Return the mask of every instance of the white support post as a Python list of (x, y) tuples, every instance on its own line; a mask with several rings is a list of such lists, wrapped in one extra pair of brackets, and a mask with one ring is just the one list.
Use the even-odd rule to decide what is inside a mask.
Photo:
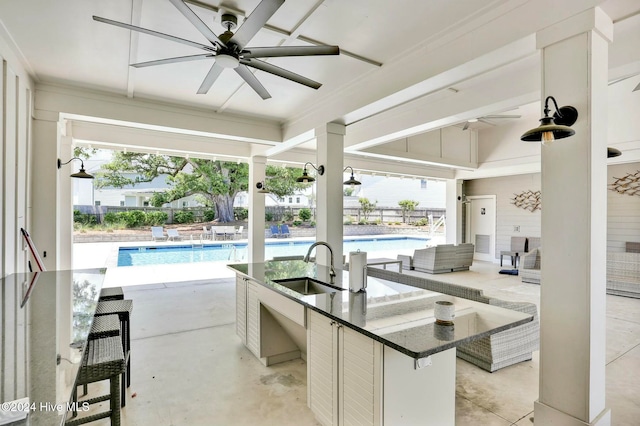
[(446, 244), (460, 244), (462, 241), (462, 185), (463, 181), (458, 179), (448, 179), (446, 182), (446, 214), (445, 218), (446, 230)]
[(542, 49), (543, 105), (546, 96), (553, 96), (560, 106), (571, 105), (579, 111), (578, 121), (572, 126), (576, 135), (542, 146), (542, 239), (544, 247), (541, 260), (541, 298), (540, 315), (541, 327), (539, 400), (535, 402), (534, 419), (536, 425), (610, 425), (611, 411), (605, 407), (606, 289), (606, 248), (607, 198), (606, 193), (608, 44), (612, 38), (613, 28), (611, 20), (598, 8), (594, 8), (547, 28), (537, 34), (538, 48)]
[[(344, 125), (333, 123), (328, 123), (324, 127), (316, 129), (317, 139), (317, 166), (323, 165), (325, 169), (324, 176), (317, 176), (317, 198), (316, 202), (317, 210), (316, 241), (326, 241), (333, 249), (336, 268), (342, 269), (343, 245), (343, 155), (344, 137), (346, 133), (346, 129)], [(329, 266), (329, 253), (319, 246), (316, 250), (317, 263)]]
[(248, 235), (248, 263), (264, 262), (265, 258), (265, 194), (257, 192), (256, 182), (265, 182), (266, 157), (262, 156), (252, 156), (249, 165), (249, 175), (248, 196), (249, 200)]

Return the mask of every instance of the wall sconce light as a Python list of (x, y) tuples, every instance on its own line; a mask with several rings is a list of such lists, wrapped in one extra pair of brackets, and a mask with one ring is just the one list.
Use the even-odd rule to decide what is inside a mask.
[(623, 153), (619, 150), (614, 148), (608, 147), (607, 150), (607, 158), (611, 158), (621, 156), (622, 154)]
[(352, 167), (350, 166), (346, 166), (343, 171), (343, 172), (348, 170), (346, 169), (350, 169), (351, 171), (351, 175), (349, 179), (346, 181), (342, 183), (345, 185), (349, 185), (352, 187), (356, 185), (361, 185), (361, 182), (357, 181), (354, 177), (354, 171)]
[[(571, 106), (565, 106), (558, 108), (556, 100), (552, 96), (548, 96), (545, 101), (544, 113), (544, 117), (539, 120), (541, 124), (537, 127), (526, 132), (521, 136), (521, 141), (533, 141), (537, 142), (541, 141), (545, 145), (550, 143), (557, 139), (562, 139), (574, 135), (575, 131), (569, 127), (576, 122), (578, 115), (577, 110)], [(549, 100), (553, 101), (556, 111), (552, 117), (549, 117)]]
[(302, 183), (310, 183), (316, 181), (313, 177), (308, 175), (307, 169), (307, 165), (309, 165), (315, 169), (317, 171), (318, 175), (323, 175), (324, 173), (324, 167), (325, 166), (321, 165), (318, 167), (314, 166), (312, 163), (308, 162), (304, 165), (303, 169), (303, 173), (302, 176), (298, 177), (295, 182)]
[(267, 193), (271, 192), (266, 188), (266, 185), (264, 181), (261, 181), (256, 183), (256, 188), (259, 190), (256, 192), (261, 193)]
[(79, 172), (71, 174), (70, 177), (74, 178), (89, 179), (94, 179), (94, 176), (90, 175), (91, 174), (86, 173), (84, 166), (83, 160), (81, 158), (75, 157), (66, 162), (62, 163), (60, 159), (57, 159), (57, 168), (60, 169), (62, 165), (65, 165), (70, 163), (71, 161), (76, 160), (80, 160), (81, 162), (81, 166)]

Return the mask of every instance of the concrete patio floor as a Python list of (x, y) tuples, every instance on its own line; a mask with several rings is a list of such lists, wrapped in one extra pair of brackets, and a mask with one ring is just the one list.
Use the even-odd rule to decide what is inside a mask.
[[(226, 425), (318, 425), (306, 404), (306, 365), (300, 359), (266, 368), (241, 344), (235, 333), (235, 286), (233, 276), (223, 264), (210, 267), (209, 272), (216, 279), (174, 282), (168, 280), (147, 285), (129, 285), (119, 277), (107, 284), (124, 286), (125, 296), (135, 301), (132, 322), (132, 384), (127, 393), (127, 405), (122, 412), (123, 425), (133, 426)], [(538, 352), (533, 359), (490, 374), (462, 360), (457, 359), (456, 426), (474, 425), (532, 425), (533, 402), (538, 398)], [(636, 425), (640, 416), (640, 319), (640, 300), (607, 295), (607, 354), (606, 381), (607, 405), (612, 411), (612, 424), (617, 426)], [(491, 263), (475, 262), (470, 271), (436, 275), (439, 280), (480, 288), (488, 295), (510, 300), (527, 301), (539, 304), (540, 286), (522, 283), (518, 277), (498, 274), (500, 267)], [(109, 425), (108, 420), (92, 424)]]

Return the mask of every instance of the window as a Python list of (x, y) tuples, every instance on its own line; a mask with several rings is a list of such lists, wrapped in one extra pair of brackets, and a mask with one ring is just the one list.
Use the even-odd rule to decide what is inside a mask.
[(120, 201), (120, 206), (125, 206), (125, 201)]
[(98, 200), (96, 200), (94, 204), (96, 205), (94, 206), (100, 206), (101, 204), (102, 203)]
[(182, 207), (188, 207), (188, 203), (187, 201), (183, 201), (182, 203)]
[(427, 180), (425, 179), (421, 179), (420, 186), (421, 189), (427, 189)]
[(296, 203), (299, 204), (300, 204), (300, 197), (296, 197)]
[(288, 203), (291, 203), (289, 204), (293, 203), (293, 198), (291, 197), (288, 198)]
[(144, 207), (148, 207), (149, 205), (149, 201), (144, 201), (143, 204)]

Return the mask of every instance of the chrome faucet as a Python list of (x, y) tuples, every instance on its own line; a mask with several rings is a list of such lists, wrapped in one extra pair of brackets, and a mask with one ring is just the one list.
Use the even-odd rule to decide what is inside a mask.
[(330, 284), (334, 284), (335, 280), (336, 274), (334, 267), (334, 257), (332, 249), (328, 243), (323, 241), (317, 241), (310, 246), (306, 255), (303, 259), (305, 263), (310, 261), (310, 255), (313, 249), (317, 246), (321, 245), (326, 246), (330, 253), (330, 273), (329, 271), (330, 279)]

